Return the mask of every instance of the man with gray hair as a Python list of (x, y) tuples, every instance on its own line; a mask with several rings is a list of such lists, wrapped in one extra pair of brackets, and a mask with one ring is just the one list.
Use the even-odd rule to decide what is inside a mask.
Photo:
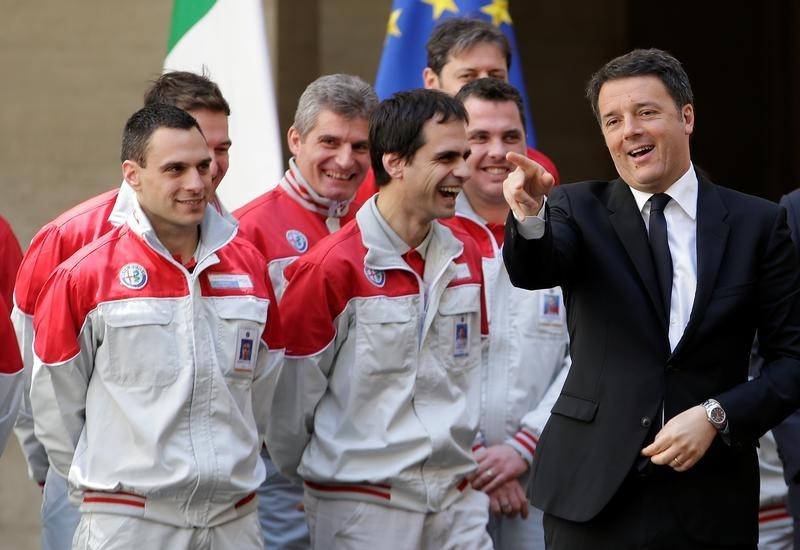
[[(271, 281), (279, 301), (284, 289), (284, 269), (316, 243), (352, 219), (360, 206), (353, 199), (369, 168), (368, 117), (379, 101), (371, 86), (358, 77), (344, 74), (334, 74), (320, 77), (310, 84), (300, 97), (293, 124), (286, 135), (293, 156), (289, 161), (289, 167), (277, 187), (258, 197), (233, 213), (240, 223), (240, 234), (251, 241), (266, 257)], [(308, 532), (301, 506), (303, 489), (279, 475), (264, 448), (261, 452), (267, 466), (267, 478), (259, 491), (259, 511), (267, 548), (296, 548), (308, 545)]]

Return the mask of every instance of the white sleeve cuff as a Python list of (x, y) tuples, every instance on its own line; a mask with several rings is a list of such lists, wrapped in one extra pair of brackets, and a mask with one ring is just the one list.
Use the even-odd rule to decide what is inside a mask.
[(539, 239), (543, 236), (545, 228), (545, 210), (546, 198), (545, 196), (540, 211), (534, 216), (528, 216), (521, 220), (520, 220), (515, 217), (515, 221), (518, 233), (524, 238), (528, 240)]

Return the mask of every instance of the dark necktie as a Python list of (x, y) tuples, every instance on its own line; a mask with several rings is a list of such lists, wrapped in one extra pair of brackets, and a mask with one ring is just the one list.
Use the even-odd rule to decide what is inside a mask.
[(653, 195), (650, 199), (651, 205), (649, 223), (649, 239), (659, 285), (665, 309), (667, 321), (669, 319), (673, 274), (673, 267), (668, 242), (668, 236), (666, 220), (664, 214), (664, 209), (672, 198), (666, 194), (661, 193)]

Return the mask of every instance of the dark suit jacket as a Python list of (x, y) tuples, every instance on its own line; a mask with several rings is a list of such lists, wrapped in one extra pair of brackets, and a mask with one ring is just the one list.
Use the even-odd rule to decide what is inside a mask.
[[(800, 410), (795, 412), (772, 430), (784, 465), (784, 473), (789, 489), (789, 509), (797, 522), (800, 517)], [(800, 188), (782, 197), (779, 203), (787, 209), (787, 219), (798, 254), (800, 257)], [(800, 549), (800, 533), (795, 533), (796, 544)]]
[[(712, 396), (722, 404), (728, 414), (732, 446), (717, 437), (702, 460), (687, 472), (678, 474), (667, 468), (658, 468), (675, 481), (668, 484), (677, 513), (692, 538), (717, 543), (756, 543), (759, 484), (755, 440), (800, 405), (800, 271), (783, 211), (776, 204), (717, 186), (700, 177), (698, 195), (696, 297), (686, 331), (672, 354), (644, 223), (629, 188), (621, 180), (576, 183), (555, 188), (548, 199), (546, 232), (542, 239), (526, 240), (517, 233), (515, 223), (507, 223), (504, 256), (513, 284), (526, 288), (547, 288), (561, 284), (564, 292), (571, 340), (572, 368), (537, 446), (532, 469), (533, 504), (551, 514), (573, 521), (589, 521), (604, 508), (633, 468), (663, 400), (666, 420)], [(747, 383), (749, 351), (757, 327), (766, 361), (761, 377)]]

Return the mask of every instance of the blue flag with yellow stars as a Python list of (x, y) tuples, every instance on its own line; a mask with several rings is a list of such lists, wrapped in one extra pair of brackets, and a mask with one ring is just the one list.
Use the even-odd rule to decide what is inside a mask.
[(512, 49), (512, 61), (508, 80), (521, 92), (525, 106), (527, 143), (535, 148), (535, 137), (530, 109), (525, 90), (521, 65), (508, 6), (509, 0), (393, 0), (392, 8), (387, 26), (387, 33), (375, 85), (378, 96), (383, 100), (398, 91), (423, 87), (422, 73), (427, 64), (426, 43), (433, 29), (443, 18), (456, 16), (479, 18), (490, 22), (501, 29), (508, 38)]

